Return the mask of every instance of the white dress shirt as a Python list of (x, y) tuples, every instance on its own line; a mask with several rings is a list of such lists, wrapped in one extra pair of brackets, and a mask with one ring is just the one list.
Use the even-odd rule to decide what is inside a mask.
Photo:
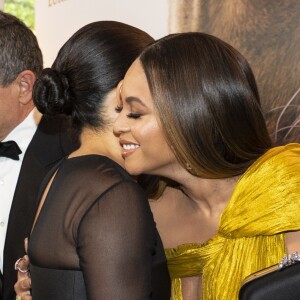
[(4, 157), (0, 157), (0, 264), (1, 272), (3, 272), (3, 255), (5, 239), (7, 228), (9, 215), (17, 182), (19, 175), (24, 155), (32, 138), (36, 131), (38, 124), (40, 120), (40, 116), (36, 109), (31, 111), (31, 112), (22, 123), (17, 126), (2, 142), (13, 140), (17, 143), (22, 152), (19, 156), (20, 160), (15, 160), (8, 158)]

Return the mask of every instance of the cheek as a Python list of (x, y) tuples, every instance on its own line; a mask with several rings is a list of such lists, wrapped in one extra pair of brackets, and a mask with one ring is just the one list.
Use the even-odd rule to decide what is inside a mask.
[(143, 152), (149, 156), (153, 156), (157, 157), (161, 155), (164, 157), (169, 156), (167, 157), (173, 156), (173, 153), (168, 145), (162, 132), (156, 121), (151, 121), (153, 122), (149, 122), (143, 126), (136, 126), (132, 133), (137, 142), (139, 143)]
[(161, 140), (161, 131), (157, 124), (157, 122), (152, 120), (148, 121), (148, 120), (143, 121), (145, 122), (136, 123), (134, 127), (131, 127), (131, 132), (133, 136), (141, 146), (146, 142), (150, 142), (157, 143), (160, 138)]
[(105, 117), (109, 124), (115, 124), (116, 121), (119, 116), (119, 114), (115, 111), (115, 107), (109, 107), (106, 112)]
[(119, 142), (119, 138), (116, 137), (113, 132), (111, 127), (111, 135), (109, 140), (107, 140), (106, 144), (109, 149), (110, 158), (123, 167), (124, 167), (124, 159), (123, 159), (121, 154), (122, 148)]

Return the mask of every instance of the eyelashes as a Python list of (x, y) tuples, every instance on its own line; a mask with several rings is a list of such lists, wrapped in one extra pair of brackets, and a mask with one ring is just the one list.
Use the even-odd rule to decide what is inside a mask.
[(124, 106), (118, 105), (115, 107), (115, 111), (118, 113), (120, 113), (122, 111), (123, 107)]
[(131, 113), (127, 114), (127, 116), (128, 118), (137, 119), (141, 117), (142, 115), (143, 114), (135, 113)]
[[(126, 116), (129, 118), (136, 119), (140, 118), (143, 115), (139, 113), (128, 113)], [(120, 113), (122, 111), (123, 107), (124, 106), (118, 105), (115, 107), (115, 111), (118, 113)]]

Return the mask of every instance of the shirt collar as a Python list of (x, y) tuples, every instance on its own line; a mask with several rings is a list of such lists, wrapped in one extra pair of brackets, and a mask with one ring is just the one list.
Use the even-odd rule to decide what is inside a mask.
[(40, 121), (42, 115), (38, 112), (36, 108), (34, 108), (24, 120), (16, 127), (15, 127), (3, 141), (3, 142), (12, 140), (16, 142), (20, 148), (22, 152), (20, 156), (20, 160), (22, 160), (29, 144), (32, 139), (34, 134), (35, 134), (37, 127)]

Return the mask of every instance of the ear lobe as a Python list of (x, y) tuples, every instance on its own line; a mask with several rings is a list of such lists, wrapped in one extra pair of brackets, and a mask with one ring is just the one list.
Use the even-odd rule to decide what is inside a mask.
[(25, 105), (29, 103), (32, 99), (32, 92), (33, 88), (36, 78), (35, 74), (32, 71), (28, 70), (24, 70), (18, 75), (17, 79), (19, 87), (19, 101), (20, 103)]

